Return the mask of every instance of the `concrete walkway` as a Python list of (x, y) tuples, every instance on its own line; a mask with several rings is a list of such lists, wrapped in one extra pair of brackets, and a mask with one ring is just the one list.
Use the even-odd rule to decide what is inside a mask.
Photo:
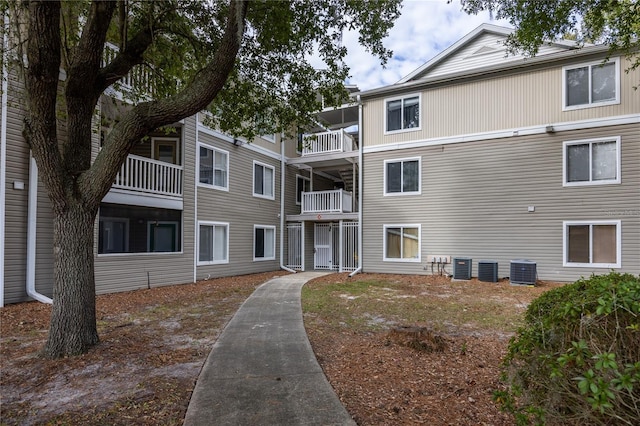
[(263, 284), (246, 300), (226, 327), (214, 346), (199, 377), (187, 411), (184, 425), (356, 425), (353, 421), (328, 382), (314, 355), (304, 328), (300, 301), (301, 289), (306, 281), (325, 274), (316, 272), (304, 272), (273, 279)]

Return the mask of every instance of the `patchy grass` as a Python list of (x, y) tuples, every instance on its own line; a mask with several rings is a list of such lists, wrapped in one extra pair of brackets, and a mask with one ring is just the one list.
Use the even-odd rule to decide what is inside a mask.
[(303, 308), (306, 330), (318, 361), (344, 405), (359, 425), (412, 425), (419, 424), (475, 426), (482, 424), (497, 426), (512, 426), (513, 418), (501, 412), (492, 400), (493, 391), (500, 388), (500, 362), (506, 351), (508, 339), (522, 322), (524, 312), (530, 301), (557, 284), (543, 283), (535, 287), (510, 286), (508, 282), (487, 283), (474, 280), (453, 282), (446, 277), (373, 274), (364, 274), (349, 278), (347, 274), (332, 274), (314, 280), (303, 287)]
[(463, 282), (453, 282), (445, 277), (420, 277), (391, 275), (387, 277), (375, 275), (372, 279), (366, 273), (347, 280), (339, 275), (328, 276), (334, 278), (321, 278), (303, 287), (303, 312), (309, 317), (319, 317), (330, 327), (347, 327), (357, 332), (383, 330), (399, 324), (425, 324), (436, 330), (449, 331), (453, 328), (462, 328), (472, 331), (490, 330), (506, 333), (514, 332), (522, 322), (522, 314), (531, 295), (540, 294), (540, 288), (510, 286), (508, 282), (488, 283), (475, 281)]

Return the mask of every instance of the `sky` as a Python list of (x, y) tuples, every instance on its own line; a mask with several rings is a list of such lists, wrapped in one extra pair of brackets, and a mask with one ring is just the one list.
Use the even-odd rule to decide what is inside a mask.
[(489, 23), (509, 27), (508, 22), (492, 20), (487, 12), (477, 15), (468, 15), (462, 11), (458, 0), (448, 4), (446, 0), (404, 0), (400, 16), (384, 41), (385, 46), (393, 51), (393, 55), (384, 69), (380, 64), (380, 60), (369, 54), (358, 44), (357, 33), (343, 33), (343, 43), (349, 52), (346, 62), (350, 69), (350, 78), (347, 82), (358, 86), (360, 90), (367, 90), (395, 83), (403, 77), (410, 73), (483, 23)]

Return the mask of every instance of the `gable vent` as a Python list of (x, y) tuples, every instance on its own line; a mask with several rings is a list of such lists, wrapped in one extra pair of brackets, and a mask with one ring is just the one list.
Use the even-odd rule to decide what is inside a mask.
[(483, 46), (471, 54), (470, 56), (481, 55), (493, 53), (497, 51), (498, 51), (498, 49), (487, 46)]
[(535, 285), (537, 276), (536, 263), (532, 261), (526, 260), (512, 260), (510, 263), (510, 283), (514, 284)]

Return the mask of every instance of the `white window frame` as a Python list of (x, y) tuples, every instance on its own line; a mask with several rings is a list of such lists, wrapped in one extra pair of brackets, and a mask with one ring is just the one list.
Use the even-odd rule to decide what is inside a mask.
[[(592, 102), (591, 98), (592, 94), (591, 85), (591, 68), (595, 66), (603, 65), (603, 60), (575, 64), (564, 66), (562, 69), (562, 111), (569, 111), (578, 109), (591, 108), (603, 106), (619, 104), (620, 102), (620, 64), (619, 57), (609, 58), (608, 63), (613, 62), (615, 65), (615, 99), (601, 102)], [(566, 86), (566, 79), (567, 71), (588, 66), (589, 70), (589, 103), (583, 104), (568, 106), (568, 94)]]
[[(266, 225), (254, 225), (253, 230), (253, 239), (252, 254), (254, 262), (259, 261), (270, 261), (276, 259), (276, 226)], [(274, 231), (273, 232), (273, 256), (269, 257), (255, 257), (256, 241), (256, 229), (270, 230)]]
[(276, 133), (272, 133), (274, 134), (270, 134), (260, 135), (261, 138), (271, 143), (275, 144), (276, 142)]
[[(198, 221), (197, 244), (197, 252), (196, 254), (197, 266), (208, 265), (225, 264), (229, 264), (229, 254), (230, 226), (228, 222), (200, 221)], [(199, 256), (200, 252), (200, 228), (203, 226), (207, 226), (214, 227), (214, 236), (213, 238), (215, 242), (215, 227), (226, 227), (226, 259), (221, 260), (201, 261)], [(215, 246), (215, 244), (211, 249), (213, 254)]]
[[(254, 159), (252, 167), (253, 170), (252, 175), (252, 180), (253, 196), (255, 197), (267, 199), (271, 200), (275, 200), (275, 190), (276, 176), (275, 167), (255, 160)], [(255, 183), (256, 165), (260, 165), (264, 168), (268, 168), (272, 170), (272, 176), (273, 176), (271, 188), (271, 195), (267, 195), (256, 193)], [(264, 175), (263, 177), (263, 185), (264, 183)]]
[(176, 149), (175, 156), (176, 154), (176, 163), (165, 163), (168, 164), (173, 164), (177, 166), (183, 166), (183, 162), (181, 150), (181, 145), (180, 138), (176, 137), (163, 137), (157, 136), (151, 138), (151, 158), (155, 161), (163, 161), (155, 159), (155, 155), (156, 145), (163, 142), (171, 142), (175, 143)]
[[(105, 223), (109, 222), (116, 223), (125, 223), (125, 233), (124, 238), (125, 252), (113, 252), (105, 251), (103, 247), (101, 247), (103, 252), (99, 255), (129, 254), (129, 246), (130, 222), (129, 218), (117, 217), (100, 217), (99, 222), (103, 222), (103, 231)], [(99, 242), (103, 244), (105, 243), (103, 236), (99, 236)]]
[[(229, 182), (230, 172), (229, 167), (230, 161), (229, 152), (203, 143), (198, 144), (197, 173), (197, 186), (220, 190), (229, 192)], [(214, 152), (214, 156), (213, 158), (212, 181), (214, 183), (210, 184), (204, 183), (200, 181), (200, 148), (204, 148)], [(226, 186), (220, 186), (215, 184), (215, 152), (217, 152), (226, 155)]]
[[(577, 220), (575, 221), (563, 221), (563, 267), (570, 267), (606, 268), (609, 269), (617, 268), (621, 268), (622, 233), (621, 224), (621, 220)], [(616, 225), (616, 263), (584, 263), (568, 262), (568, 236), (568, 227), (574, 225), (590, 225), (590, 230), (589, 235), (590, 239), (589, 244), (589, 258), (593, 259), (593, 234), (591, 226), (596, 225)]]
[[(302, 203), (302, 194), (300, 200), (297, 199), (297, 196), (299, 192), (299, 184), (300, 180), (305, 180), (303, 181), (309, 182), (309, 188), (311, 188), (311, 179), (302, 175), (300, 175), (296, 174), (296, 201), (296, 205), (301, 205)], [(304, 186), (303, 188), (302, 187), (304, 193)]]
[[(403, 158), (393, 159), (384, 160), (383, 169), (383, 196), (400, 196), (421, 195), (421, 184), (422, 178), (421, 176), (422, 172), (421, 157), (411, 157), (407, 158)], [(418, 191), (396, 192), (388, 192), (387, 167), (387, 163), (396, 163), (398, 162), (405, 163), (403, 162), (418, 161)], [(402, 187), (402, 181), (401, 184)]]
[[(383, 112), (384, 116), (383, 125), (384, 126), (383, 131), (384, 135), (390, 134), (394, 134), (415, 131), (420, 131), (422, 127), (422, 117), (423, 113), (422, 104), (422, 93), (415, 93), (411, 94), (405, 95), (389, 98), (384, 99), (384, 103)], [(388, 116), (387, 112), (388, 110), (387, 106), (389, 102), (397, 101), (399, 100), (403, 101), (410, 98), (414, 98), (418, 96), (419, 122), (417, 127), (402, 128), (395, 130), (387, 130), (388, 126), (387, 127)], [(402, 114), (404, 114), (404, 108), (401, 107)], [(404, 123), (403, 118), (400, 122)]]
[[(617, 184), (621, 184), (621, 139), (619, 135), (614, 137), (609, 137), (589, 139), (568, 141), (563, 142), (563, 163), (562, 167), (563, 179), (563, 187), (600, 185)], [(592, 166), (592, 151), (591, 144), (600, 143), (603, 142), (616, 142), (616, 178), (607, 180), (593, 180), (591, 175), (593, 167)], [(589, 169), (590, 178), (588, 181), (570, 182), (568, 180), (568, 147), (575, 145), (584, 145), (589, 144)]]
[[(383, 224), (383, 261), (388, 262), (417, 263), (421, 262), (421, 224)], [(387, 258), (387, 228), (402, 228), (403, 230), (406, 228), (417, 228), (418, 232), (418, 254), (417, 258)]]

